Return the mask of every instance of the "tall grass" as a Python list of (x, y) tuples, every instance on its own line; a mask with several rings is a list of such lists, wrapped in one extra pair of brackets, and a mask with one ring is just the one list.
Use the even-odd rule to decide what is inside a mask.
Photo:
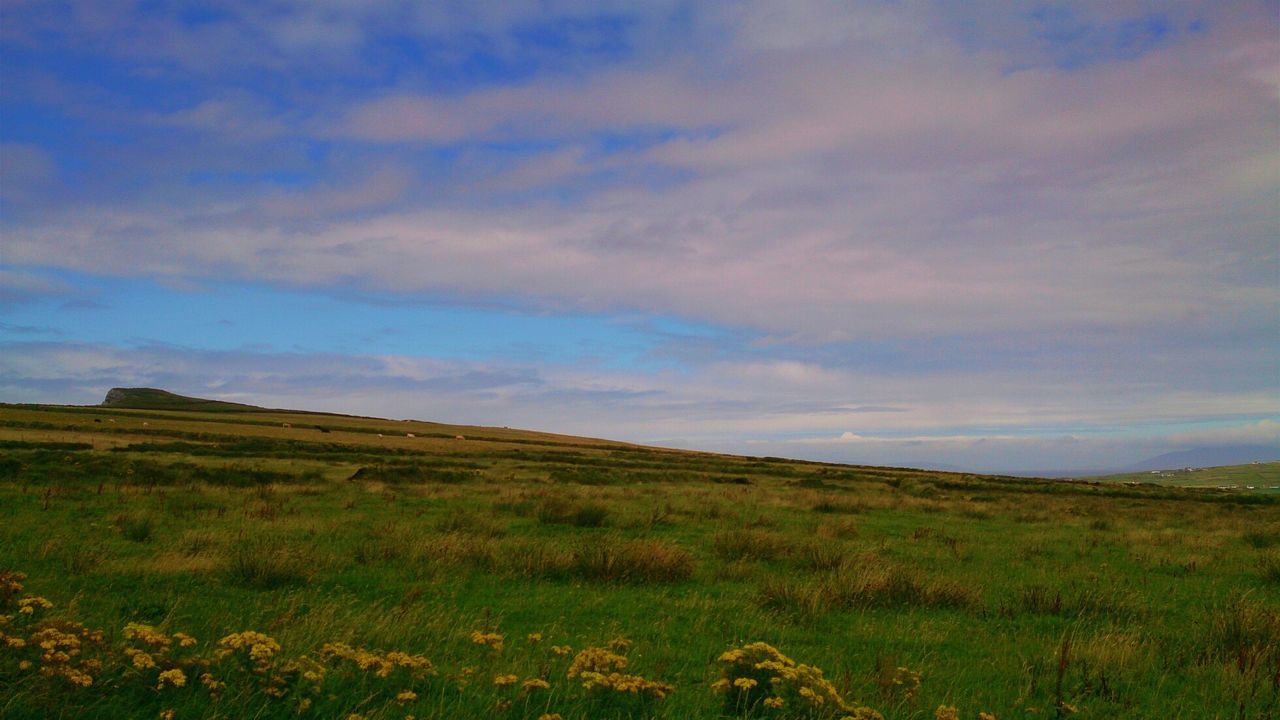
[(275, 538), (240, 534), (229, 545), (224, 554), (226, 576), (232, 584), (257, 590), (270, 590), (293, 585), (305, 585), (308, 580), (308, 559), (298, 550)]

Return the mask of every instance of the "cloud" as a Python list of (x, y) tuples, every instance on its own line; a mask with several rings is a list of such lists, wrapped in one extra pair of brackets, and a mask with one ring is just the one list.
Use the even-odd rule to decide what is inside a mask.
[(1184, 446), (1213, 445), (1244, 445), (1248, 444), (1269, 445), (1280, 448), (1280, 420), (1270, 418), (1251, 423), (1243, 423), (1211, 428), (1199, 429), (1174, 433), (1168, 436), (1169, 442)]
[[(697, 4), (551, 3), (229, 3), (203, 14), (120, 4), (14, 5), (0, 31), (8, 76), (20, 79), (3, 97), (25, 124), (59, 131), (5, 145), (4, 263), (3, 299), (39, 295), (24, 267), (58, 268), (184, 285), (220, 279), (557, 313), (679, 318), (723, 329), (723, 338), (673, 340), (663, 348), (678, 372), (601, 372), (594, 368), (492, 363), (438, 367), (415, 358), (223, 356), (236, 373), (190, 354), (99, 346), (42, 350), (50, 365), (14, 364), (12, 387), (56, 386), (58, 367), (83, 390), (112, 376), (188, 382), (209, 371), (238, 392), (283, 392), (405, 413), (397, 388), (446, 393), (434, 408), (504, 424), (547, 417), (569, 431), (609, 428), (628, 438), (665, 438), (685, 443), (851, 437), (842, 444), (890, 448), (966, 437), (1030, 449), (1017, 433), (1050, 431), (1064, 459), (1085, 430), (1155, 422), (1242, 421), (1275, 412), (1280, 153), (1276, 146), (1280, 46), (1267, 4), (1070, 3), (1030, 12), (1021, 2), (844, 4), (817, 1)], [(73, 74), (45, 57), (72, 48), (95, 60), (94, 73)], [(377, 399), (322, 382), (326, 372)], [(160, 356), (184, 365), (165, 376)]]

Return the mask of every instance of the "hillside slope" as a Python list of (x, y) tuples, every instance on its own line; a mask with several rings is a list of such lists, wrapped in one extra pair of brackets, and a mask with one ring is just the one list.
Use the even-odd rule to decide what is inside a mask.
[(112, 388), (107, 393), (100, 406), (121, 409), (169, 410), (215, 412), (260, 412), (266, 409), (256, 406), (185, 396), (154, 388)]

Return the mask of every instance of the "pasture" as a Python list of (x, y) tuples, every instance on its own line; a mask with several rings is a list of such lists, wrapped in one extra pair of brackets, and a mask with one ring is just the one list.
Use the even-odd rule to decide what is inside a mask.
[(712, 455), (521, 431), (302, 413), (0, 406), (0, 716), (8, 718), (693, 718), (1122, 718), (1270, 718), (1280, 716), (1280, 506), (1275, 495), (1174, 487), (1039, 480)]

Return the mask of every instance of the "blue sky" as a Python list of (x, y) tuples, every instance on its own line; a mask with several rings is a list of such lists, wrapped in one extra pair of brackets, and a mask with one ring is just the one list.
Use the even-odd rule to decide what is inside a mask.
[(1188, 446), (1280, 444), (1280, 201), (1280, 30), (1275, 2), (788, 2), (220, 3), (216, 9), (122, 1), (4, 4), (0, 32), (0, 400), (96, 403), (110, 386), (138, 384), (279, 406), (513, 426), (731, 452), (1007, 471), (1108, 469)]

